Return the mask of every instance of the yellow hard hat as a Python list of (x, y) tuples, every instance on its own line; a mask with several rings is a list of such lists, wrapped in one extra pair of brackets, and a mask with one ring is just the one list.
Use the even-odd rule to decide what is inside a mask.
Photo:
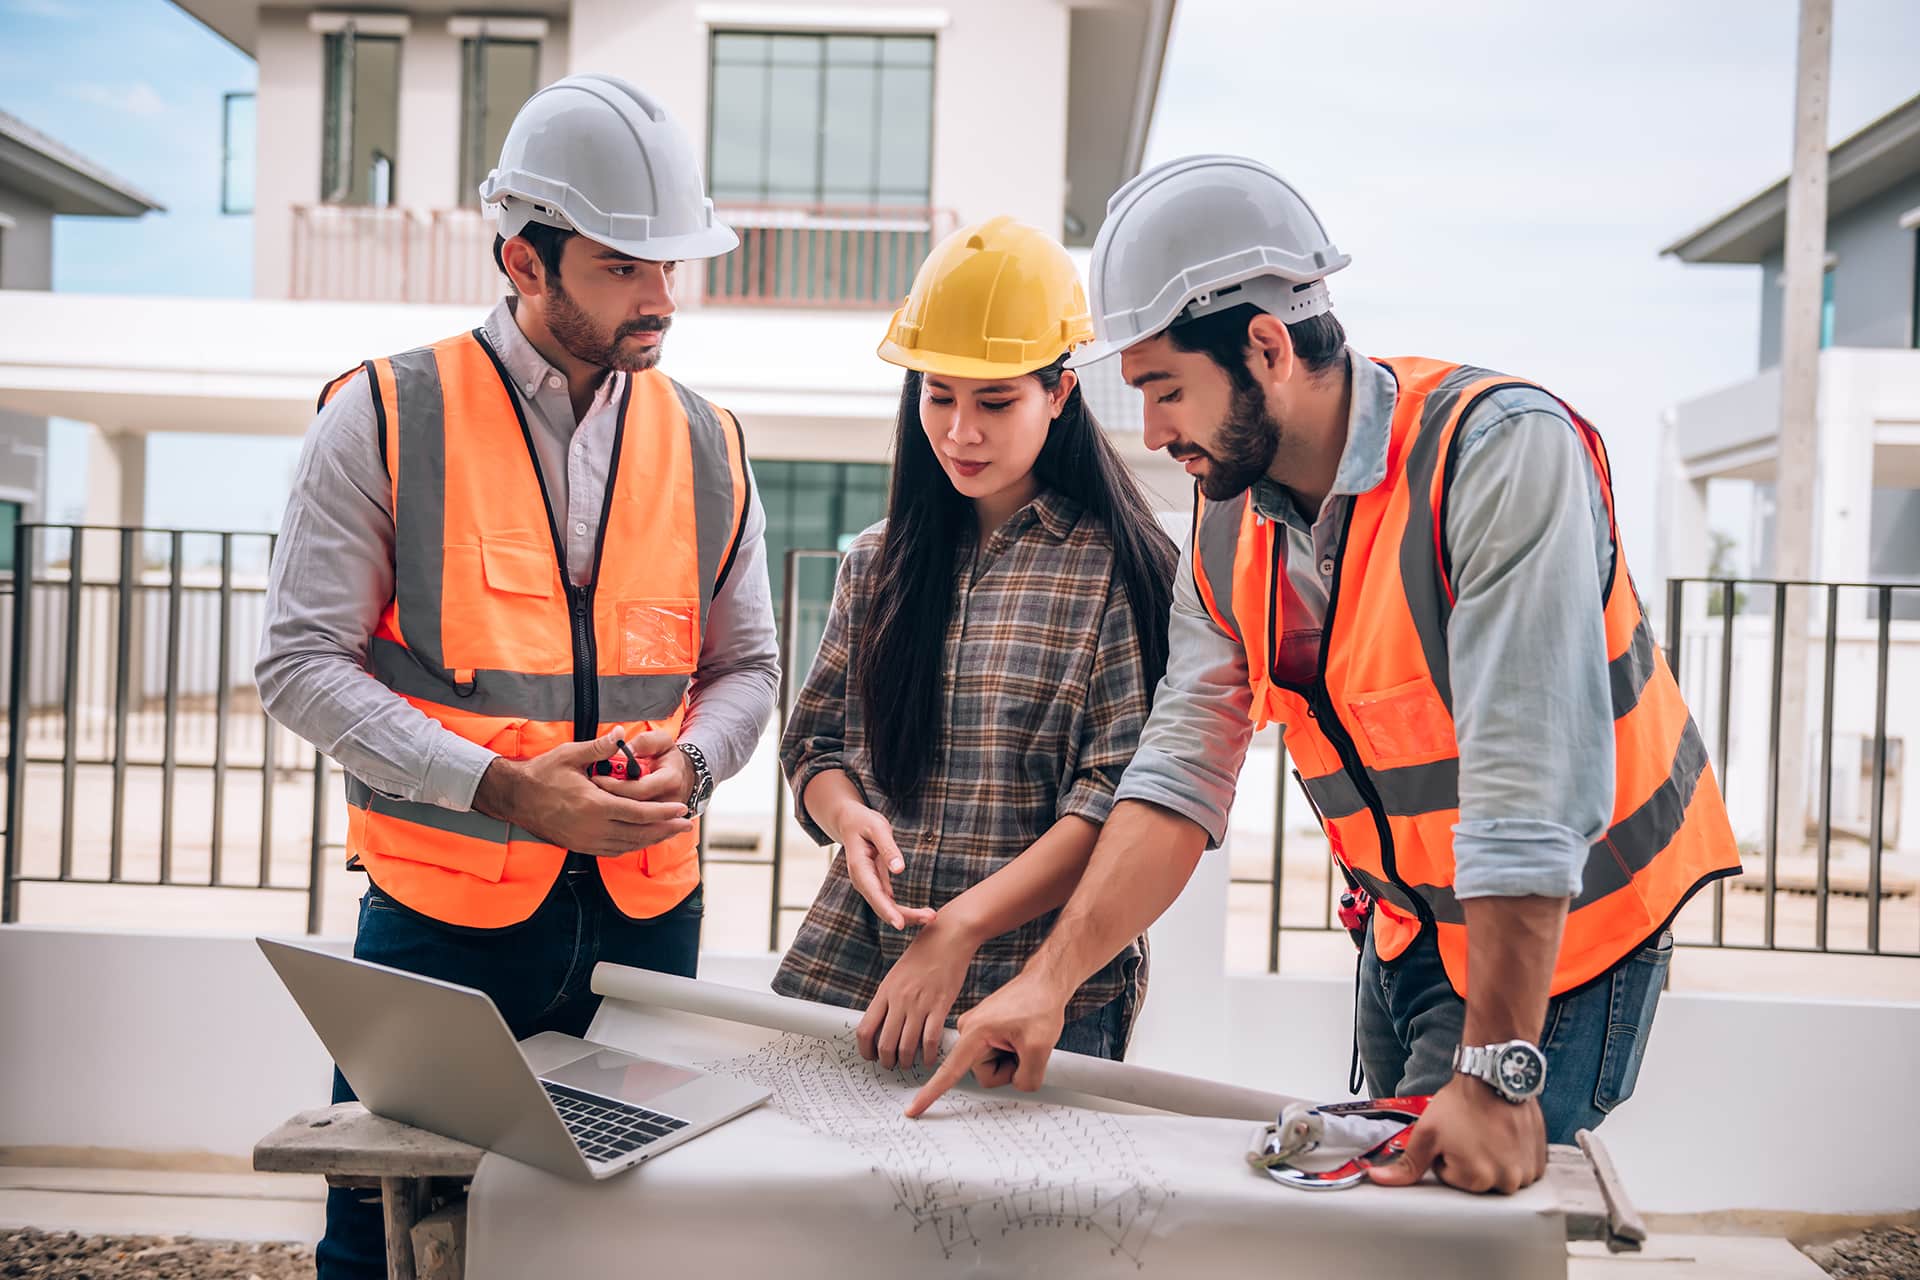
[(1043, 232), (1003, 215), (961, 228), (936, 245), (920, 268), (905, 302), (894, 314), (878, 353), (884, 361), (912, 370), (963, 378), (1002, 378), (1028, 373), (1052, 363), (1068, 350), (1094, 337), (1090, 312), (1080, 274), (1063, 246)]

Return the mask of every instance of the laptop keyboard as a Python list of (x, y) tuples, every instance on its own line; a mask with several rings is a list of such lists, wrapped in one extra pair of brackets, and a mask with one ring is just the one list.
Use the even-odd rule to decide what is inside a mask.
[(593, 1161), (612, 1161), (686, 1127), (685, 1120), (631, 1104), (615, 1102), (542, 1079), (541, 1083), (570, 1133), (586, 1156)]

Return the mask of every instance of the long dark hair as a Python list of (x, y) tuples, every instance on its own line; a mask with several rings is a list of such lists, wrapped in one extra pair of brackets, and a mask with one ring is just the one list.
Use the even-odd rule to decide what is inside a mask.
[[(874, 586), (865, 633), (859, 693), (867, 725), (874, 778), (891, 799), (902, 802), (916, 791), (941, 749), (943, 642), (950, 617), (958, 533), (974, 518), (970, 502), (951, 485), (923, 429), (920, 414), (921, 374), (909, 371), (904, 381), (897, 421), (887, 525), (873, 573)], [(1086, 405), (1076, 383), (1051, 427), (1032, 470), (1043, 485), (1073, 500), (1107, 530), (1114, 550), (1113, 575), (1125, 590), (1135, 622), (1149, 698), (1166, 669), (1168, 618), (1177, 553), (1138, 485)], [(1032, 373), (1050, 394), (1060, 385), (1064, 358)]]

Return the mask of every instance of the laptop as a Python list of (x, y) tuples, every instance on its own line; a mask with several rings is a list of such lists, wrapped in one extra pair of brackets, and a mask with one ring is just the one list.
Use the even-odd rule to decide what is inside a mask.
[(364, 1105), (373, 1113), (496, 1152), (565, 1177), (602, 1179), (653, 1158), (756, 1107), (771, 1095), (755, 1086), (550, 1032), (529, 1039), (542, 1061), (558, 1064), (537, 1074), (489, 997), (481, 991), (308, 947), (259, 938), (258, 943)]

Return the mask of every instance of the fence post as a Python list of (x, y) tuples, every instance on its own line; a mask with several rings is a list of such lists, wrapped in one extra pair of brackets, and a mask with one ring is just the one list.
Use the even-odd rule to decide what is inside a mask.
[(320, 933), (323, 902), (324, 852), (326, 844), (326, 788), (329, 758), (316, 750), (313, 774), (313, 807), (310, 837), (308, 899), (306, 931), (310, 936)]
[(1667, 632), (1666, 655), (1669, 668), (1676, 682), (1680, 680), (1680, 652), (1685, 579), (1669, 579), (1668, 584), (1667, 613)]
[(1272, 888), (1270, 897), (1268, 958), (1267, 971), (1271, 974), (1279, 973), (1283, 880), (1284, 851), (1285, 790), (1288, 777), (1288, 759), (1284, 743), (1276, 734), (1276, 791), (1272, 845)]
[(133, 641), (134, 629), (135, 597), (139, 590), (139, 573), (136, 557), (136, 532), (131, 528), (120, 529), (119, 561), (119, 583), (116, 600), (116, 647), (112, 751), (112, 826), (110, 836), (109, 880), (121, 879), (124, 857), (124, 824), (126, 805), (129, 704), (135, 649)]
[(7, 813), (3, 863), (0, 867), (0, 923), (12, 923), (18, 920), (18, 886), (20, 838), (28, 770), (27, 752), (29, 637), (28, 625), (33, 573), (31, 526), (21, 521), (13, 529), (13, 576), (15, 600), (8, 710)]
[(73, 877), (75, 809), (77, 800), (77, 762), (81, 636), (84, 572), (83, 550), (85, 541), (84, 530), (76, 525), (69, 532), (68, 561), (69, 565), (64, 614), (62, 693), (62, 788), (59, 878), (64, 881)]
[[(792, 654), (797, 612), (799, 549), (789, 549), (786, 554), (786, 575), (783, 585), (783, 611), (780, 641), (781, 656), (779, 682), (776, 706), (777, 742), (784, 737), (788, 713), (789, 692), (792, 682)], [(773, 771), (775, 792), (771, 842), (770, 897), (768, 931), (768, 950), (778, 952), (779, 944), (787, 790), (777, 758)]]
[(210, 833), (209, 886), (219, 885), (225, 826), (225, 789), (227, 778), (227, 729), (231, 706), (230, 696), (233, 553), (233, 533), (223, 531), (221, 538), (220, 578), (218, 592), (217, 641), (212, 811)]

